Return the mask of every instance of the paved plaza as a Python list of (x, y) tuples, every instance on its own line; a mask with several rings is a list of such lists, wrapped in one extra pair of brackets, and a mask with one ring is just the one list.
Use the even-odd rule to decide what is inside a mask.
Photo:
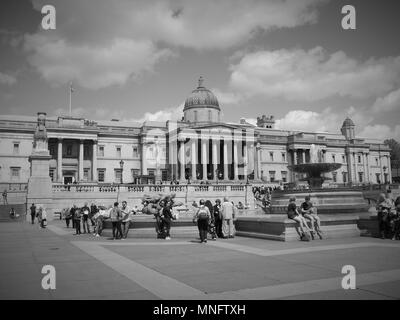
[[(111, 241), (104, 237), (96, 238), (91, 235), (74, 236), (72, 229), (66, 229), (62, 221), (52, 221), (46, 229), (27, 223), (0, 223), (0, 299), (182, 299), (238, 299), (242, 300), (251, 299), (400, 299), (400, 242), (362, 237), (358, 238), (317, 240), (310, 242), (281, 242), (239, 237), (200, 244), (197, 239), (173, 239), (169, 241), (153, 239), (133, 239)], [(356, 290), (343, 290), (341, 284), (343, 275), (341, 271), (344, 265), (353, 265), (356, 270)], [(41, 284), (43, 275), (41, 271), (44, 265), (53, 265), (56, 271), (56, 290), (43, 290)]]

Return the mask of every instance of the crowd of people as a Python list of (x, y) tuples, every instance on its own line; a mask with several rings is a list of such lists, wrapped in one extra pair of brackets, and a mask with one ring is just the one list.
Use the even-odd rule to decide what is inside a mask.
[(291, 196), (287, 209), (287, 214), (288, 218), (293, 220), (299, 225), (300, 231), (300, 239), (305, 241), (314, 240), (316, 234), (321, 240), (322, 238), (321, 221), (318, 215), (316, 206), (311, 202), (310, 196), (306, 196), (304, 201), (299, 208), (296, 204), (296, 198)]
[(70, 208), (65, 208), (62, 213), (65, 220), (67, 228), (71, 227), (75, 229), (75, 235), (86, 234), (92, 234), (97, 237), (101, 236), (104, 226), (105, 221), (110, 220), (112, 227), (112, 239), (126, 239), (131, 225), (132, 218), (137, 212), (137, 208), (131, 208), (127, 206), (127, 201), (123, 201), (121, 205), (116, 201), (112, 206), (107, 207), (103, 205), (97, 206), (93, 201), (90, 206), (86, 203), (81, 207), (74, 205)]
[[(113, 206), (96, 205), (93, 201), (90, 206), (87, 202), (81, 207), (74, 205), (70, 208), (63, 209), (62, 215), (65, 220), (67, 229), (71, 227), (75, 229), (75, 235), (86, 234), (92, 234), (97, 237), (101, 236), (106, 221), (110, 221), (112, 228), (112, 240), (126, 239), (128, 235), (129, 230), (132, 225), (133, 216), (139, 213), (153, 215), (155, 222), (155, 227), (156, 237), (160, 239), (171, 240), (171, 228), (173, 220), (179, 219), (179, 211), (176, 209), (184, 204), (175, 200), (175, 194), (160, 195), (145, 195), (142, 200), (143, 207), (139, 209), (137, 206), (131, 208), (127, 205), (127, 201), (123, 201), (121, 205), (116, 201)], [(197, 224), (201, 243), (206, 243), (208, 234), (214, 241), (218, 238), (233, 238), (235, 234), (234, 220), (236, 220), (237, 210), (244, 204), (235, 205), (225, 197), (223, 203), (218, 198), (214, 204), (209, 200), (200, 199), (199, 203), (194, 202), (192, 205), (194, 209), (193, 222)], [(34, 203), (31, 208), (32, 222), (34, 224), (34, 217), (38, 217)], [(41, 220), (42, 220), (44, 209), (40, 206)]]
[(388, 238), (394, 240), (400, 240), (400, 195), (394, 202), (391, 197), (391, 193), (389, 189), (388, 192), (380, 194), (378, 198), (376, 207), (377, 211), (378, 224), (379, 232), (379, 236), (383, 239)]

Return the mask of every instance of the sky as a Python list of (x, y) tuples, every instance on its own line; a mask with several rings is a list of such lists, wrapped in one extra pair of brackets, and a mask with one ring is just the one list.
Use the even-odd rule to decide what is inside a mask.
[[(155, 121), (177, 120), (181, 118), (184, 100), (197, 85), (198, 77), (203, 76), (205, 86), (214, 92), (218, 99), (226, 122), (238, 122), (242, 117), (253, 123), (259, 115), (274, 115), (277, 129), (338, 132), (344, 119), (348, 116), (356, 123), (356, 135), (380, 139), (393, 138), (400, 140), (400, 77), (399, 4), (391, 0), (291, 0), (202, 0), (68, 0), (2, 0), (0, 14), (0, 114), (33, 115), (40, 111), (52, 116), (65, 115), (69, 112), (69, 82), (73, 83), (72, 103), (73, 115), (94, 120)], [(41, 8), (48, 3), (56, 8), (56, 30), (43, 30)], [(351, 4), (356, 9), (356, 30), (344, 30), (341, 25), (343, 5)]]

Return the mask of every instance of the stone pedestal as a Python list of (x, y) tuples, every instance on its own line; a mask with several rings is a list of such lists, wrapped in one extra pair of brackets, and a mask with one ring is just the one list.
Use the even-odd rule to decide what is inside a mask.
[(41, 153), (33, 154), (28, 158), (31, 164), (31, 175), (28, 181), (28, 185), (27, 206), (29, 208), (33, 202), (37, 205), (44, 205), (45, 209), (52, 201), (52, 184), (51, 180), (49, 176), (49, 161), (51, 157), (45, 152)]

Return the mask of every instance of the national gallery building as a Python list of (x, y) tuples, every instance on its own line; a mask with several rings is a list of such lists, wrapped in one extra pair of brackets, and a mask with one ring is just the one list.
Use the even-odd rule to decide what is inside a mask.
[(0, 183), (27, 183), (30, 176), (30, 165), (29, 158), (32, 152), (34, 136), (39, 117), (45, 121), (49, 159), (49, 175), (53, 183), (144, 183), (174, 180), (184, 182), (236, 183), (257, 182), (272, 185), (301, 182), (302, 175), (290, 171), (287, 166), (311, 162), (311, 150), (317, 150), (320, 162), (339, 163), (343, 165), (337, 170), (328, 174), (328, 184), (346, 184), (391, 183), (390, 149), (381, 140), (355, 137), (355, 124), (347, 117), (337, 132), (327, 133), (278, 130), (274, 128), (274, 116), (258, 116), (256, 127), (242, 119), (237, 123), (224, 122), (221, 116), (221, 107), (215, 95), (202, 84), (204, 79), (200, 78), (198, 85), (186, 99), (183, 111), (184, 115), (181, 121), (135, 123), (115, 120), (99, 121), (70, 117), (49, 117), (42, 113), (37, 116), (0, 116)]

